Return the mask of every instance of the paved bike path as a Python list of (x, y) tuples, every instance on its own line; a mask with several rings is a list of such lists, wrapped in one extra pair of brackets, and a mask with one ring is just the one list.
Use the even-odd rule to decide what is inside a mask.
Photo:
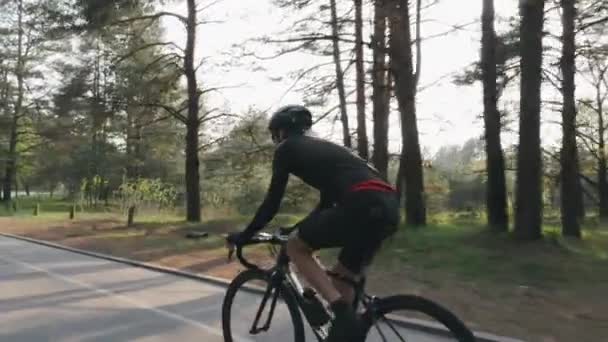
[[(28, 342), (39, 341), (145, 341), (153, 342), (164, 341), (186, 342), (190, 341), (223, 342), (221, 330), (221, 304), (226, 289), (221, 286), (87, 256), (6, 237), (0, 237), (0, 341)], [(409, 341), (426, 342), (448, 341), (446, 339), (418, 332), (403, 330)], [(286, 329), (291, 329), (285, 317), (276, 317), (274, 323)], [(248, 336), (240, 341), (266, 341)], [(309, 331), (307, 341), (316, 341)]]

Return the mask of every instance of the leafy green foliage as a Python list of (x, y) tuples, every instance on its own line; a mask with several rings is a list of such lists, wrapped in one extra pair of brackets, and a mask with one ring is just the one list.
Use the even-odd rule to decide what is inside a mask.
[(153, 207), (160, 210), (174, 207), (177, 196), (177, 191), (173, 185), (163, 182), (159, 179), (150, 179), (140, 178), (135, 180), (125, 180), (119, 187), (115, 194), (120, 201), (122, 209), (125, 211), (132, 207), (139, 208), (149, 208)]

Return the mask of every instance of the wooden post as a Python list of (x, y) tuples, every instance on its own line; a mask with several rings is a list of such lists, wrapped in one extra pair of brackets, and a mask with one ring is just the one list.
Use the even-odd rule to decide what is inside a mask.
[(70, 207), (69, 215), (69, 219), (72, 220), (73, 220), (75, 216), (75, 212), (76, 208), (75, 209), (75, 204), (72, 204)]
[(128, 216), (127, 227), (132, 227), (134, 222), (135, 208), (135, 206), (130, 206), (128, 210)]
[(35, 203), (37, 204), (35, 205), (33, 214), (34, 216), (38, 216), (39, 215), (40, 207), (39, 203)]

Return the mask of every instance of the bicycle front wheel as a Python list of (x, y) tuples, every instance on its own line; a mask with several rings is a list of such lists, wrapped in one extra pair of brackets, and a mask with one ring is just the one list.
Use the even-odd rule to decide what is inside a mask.
[[(374, 313), (368, 312), (364, 314), (364, 322), (366, 322), (368, 333), (365, 342), (373, 342), (440, 341), (475, 342), (475, 337), (461, 320), (448, 310), (440, 305), (422, 297), (410, 295), (398, 295), (376, 300)], [(426, 329), (418, 329), (410, 327), (396, 319), (391, 319), (400, 316), (409, 312), (421, 313), (432, 319), (433, 326), (441, 325), (446, 329), (430, 329), (434, 331)]]
[(228, 287), (224, 300), (222, 311), (222, 323), (225, 342), (250, 341), (270, 341), (305, 342), (303, 322), (297, 302), (292, 293), (286, 287), (281, 284), (277, 287), (269, 286), (269, 279), (266, 273), (256, 270), (248, 270), (239, 274)]

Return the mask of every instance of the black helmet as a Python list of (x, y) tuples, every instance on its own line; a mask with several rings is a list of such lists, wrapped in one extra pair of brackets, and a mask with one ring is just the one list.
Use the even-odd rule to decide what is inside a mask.
[(303, 133), (312, 127), (312, 115), (310, 111), (303, 106), (297, 105), (288, 105), (278, 109), (271, 117), (268, 128), (271, 132), (275, 132), (281, 129), (285, 130), (289, 133)]

